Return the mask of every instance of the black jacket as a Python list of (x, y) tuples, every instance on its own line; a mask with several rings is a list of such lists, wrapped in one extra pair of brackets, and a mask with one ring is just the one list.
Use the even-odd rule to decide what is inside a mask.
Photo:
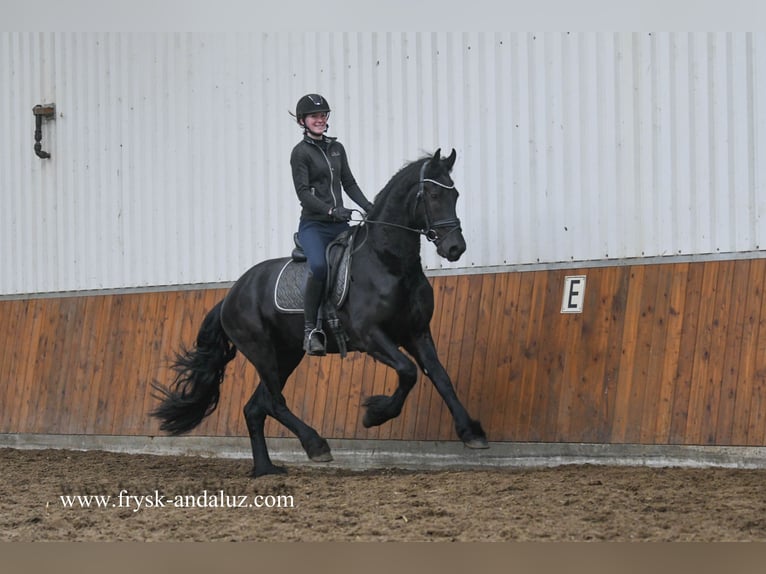
[(328, 212), (334, 207), (343, 206), (341, 187), (356, 204), (366, 211), (372, 206), (359, 187), (349, 167), (345, 150), (342, 144), (335, 138), (324, 136), (320, 142), (304, 135), (304, 139), (293, 148), (290, 160), (294, 185), (302, 207), (301, 218), (323, 221), (334, 221)]

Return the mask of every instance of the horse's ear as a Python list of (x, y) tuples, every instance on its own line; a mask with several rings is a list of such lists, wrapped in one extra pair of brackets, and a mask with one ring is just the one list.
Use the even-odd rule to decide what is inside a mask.
[(445, 158), (444, 163), (444, 165), (449, 173), (452, 169), (456, 160), (456, 150), (453, 148), (451, 153), (449, 157)]
[(437, 149), (434, 154), (432, 160), (435, 162), (439, 161), (441, 158), (440, 159), (441, 153), (441, 148), (437, 148)]

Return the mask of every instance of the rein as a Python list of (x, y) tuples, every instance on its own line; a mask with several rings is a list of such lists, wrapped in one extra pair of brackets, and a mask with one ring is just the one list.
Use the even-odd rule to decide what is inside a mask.
[[(433, 221), (431, 215), (427, 202), (424, 198), (424, 184), (427, 182), (436, 185), (445, 189), (454, 189), (455, 185), (448, 185), (429, 178), (424, 178), (426, 167), (430, 161), (425, 161), (420, 170), (418, 188), (413, 213), (417, 210), (418, 203), (423, 200), (426, 222), (425, 228), (419, 229), (384, 221), (368, 219), (365, 214), (358, 210), (353, 210), (361, 215), (362, 219), (360, 223), (371, 223), (393, 227), (423, 235), (429, 242), (433, 242), (437, 246), (450, 234), (461, 229), (461, 223), (459, 218), (451, 218)], [(440, 238), (438, 235), (435, 228), (446, 227), (451, 225), (451, 229)]]

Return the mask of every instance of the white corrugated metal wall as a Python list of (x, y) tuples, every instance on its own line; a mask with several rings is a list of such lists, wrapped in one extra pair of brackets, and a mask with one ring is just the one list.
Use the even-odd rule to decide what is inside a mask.
[[(11, 294), (232, 281), (254, 261), (286, 254), (299, 213), (290, 177), (289, 153), (301, 133), (286, 113), (307, 90), (325, 93), (334, 108), (330, 131), (345, 143), (358, 181), (371, 197), (404, 162), (440, 147), (459, 150), (454, 176), (461, 192), (460, 212), (470, 249), (456, 265), (439, 260), (430, 245), (423, 247), (424, 261), (429, 268), (470, 268), (672, 255), (759, 251), (766, 245), (766, 35), (759, 33), (370, 33), (136, 34), (0, 33), (0, 294)], [(56, 103), (56, 120), (44, 124), (43, 146), (53, 157), (42, 161), (33, 154), (34, 104)]]

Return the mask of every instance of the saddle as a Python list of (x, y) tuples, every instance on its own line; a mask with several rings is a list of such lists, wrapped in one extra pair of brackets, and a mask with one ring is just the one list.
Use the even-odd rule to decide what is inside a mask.
[[(341, 355), (345, 358), (347, 336), (337, 316), (337, 310), (343, 307), (348, 294), (351, 258), (354, 246), (354, 240), (357, 228), (351, 228), (336, 238), (327, 246), (326, 255), (328, 270), (325, 291), (319, 312), (319, 323), (326, 322), (335, 336)], [(294, 238), (295, 246), (291, 255), (279, 272), (274, 289), (274, 300), (277, 310), (283, 313), (304, 313), (304, 291), (307, 269), (306, 257), (295, 233)]]

